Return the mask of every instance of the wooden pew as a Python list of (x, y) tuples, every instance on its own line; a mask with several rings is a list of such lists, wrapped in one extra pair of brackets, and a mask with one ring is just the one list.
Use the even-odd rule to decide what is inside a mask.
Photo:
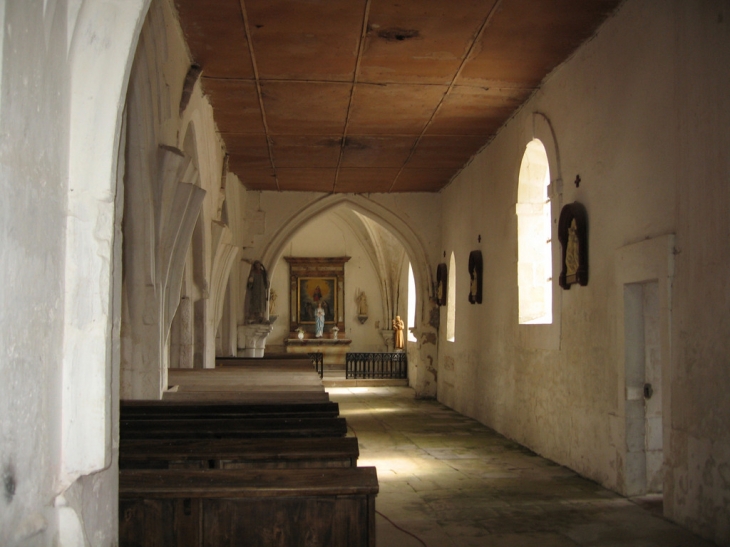
[(324, 391), (320, 378), (312, 365), (294, 362), (288, 363), (283, 360), (280, 364), (254, 365), (240, 365), (220, 367), (213, 369), (169, 369), (168, 376), (168, 384), (179, 386), (177, 391)]
[(120, 439), (186, 439), (292, 437), (338, 437), (347, 434), (345, 418), (297, 418), (248, 418), (200, 419), (160, 419), (138, 420), (120, 420)]
[(262, 365), (218, 367), (214, 369), (170, 369), (168, 375), (168, 384), (174, 387), (163, 394), (163, 400), (232, 400), (242, 402), (267, 402), (272, 403), (329, 401), (329, 395), (325, 392), (318, 374), (311, 364), (290, 360), (288, 364), (283, 362), (278, 365)]
[(165, 402), (234, 402), (245, 404), (300, 404), (326, 402), (330, 400), (327, 391), (312, 391), (304, 392), (291, 390), (287, 391), (237, 391), (221, 389), (216, 391), (164, 391), (162, 399)]
[(378, 491), (377, 475), (374, 466), (336, 469), (282, 469), (183, 471), (171, 470), (155, 471), (145, 470), (121, 471), (119, 481), (119, 547), (158, 545), (182, 547), (200, 546), (289, 547), (308, 545), (323, 547), (375, 547), (375, 497)]
[(176, 402), (152, 400), (125, 400), (120, 402), (120, 420), (145, 419), (159, 419), (222, 418), (246, 417), (250, 418), (257, 417), (337, 417), (339, 413), (338, 403), (332, 402), (306, 403), (262, 404), (244, 404), (232, 402)]
[(290, 353), (265, 353), (263, 357), (259, 358), (249, 357), (216, 357), (216, 366), (234, 366), (242, 364), (257, 364), (264, 366), (268, 363), (273, 361), (290, 360), (296, 360), (307, 359), (316, 370), (321, 379), (323, 376), (323, 354), (320, 352), (313, 352), (305, 355)]
[(277, 353), (275, 354), (266, 354), (262, 357), (216, 357), (215, 359), (216, 365), (224, 366), (240, 364), (252, 364), (259, 363), (263, 365), (274, 362), (281, 361), (307, 362), (311, 367), (312, 363), (312, 358), (306, 354), (284, 353)]
[(356, 467), (359, 454), (358, 440), (354, 437), (332, 438), (212, 439), (203, 441), (182, 439), (166, 440), (151, 439), (121, 441), (119, 453), (119, 469), (202, 469), (271, 468)]
[(260, 361), (282, 359), (303, 359), (308, 358), (306, 355), (294, 353), (273, 353), (265, 352), (263, 357), (237, 356), (215, 356), (216, 363), (221, 362), (243, 360)]
[(263, 358), (243, 357), (216, 357), (216, 367), (236, 366), (248, 364), (253, 365), (266, 366), (266, 363), (298, 360), (306, 359), (316, 371), (320, 379), (323, 377), (323, 354), (320, 352), (315, 352), (304, 355), (302, 354), (289, 354), (285, 353), (269, 354), (265, 354)]

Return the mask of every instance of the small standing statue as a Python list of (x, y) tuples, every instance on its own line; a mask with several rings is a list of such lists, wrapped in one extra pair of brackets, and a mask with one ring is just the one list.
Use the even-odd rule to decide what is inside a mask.
[(573, 276), (577, 274), (579, 266), (579, 241), (577, 231), (577, 226), (576, 219), (573, 218), (568, 230), (568, 240), (565, 258), (566, 270), (566, 277)]
[(269, 283), (266, 269), (260, 261), (254, 261), (251, 267), (247, 283), (247, 289), (244, 308), (245, 320), (246, 324), (257, 323), (265, 323), (267, 318), (268, 306), (268, 295)]
[(359, 291), (356, 296), (355, 300), (358, 305), (358, 316), (368, 316), (368, 306), (366, 294), (365, 295), (364, 291)]
[(401, 320), (400, 316), (396, 316), (396, 318), (392, 322), (393, 329), (395, 332), (395, 349), (404, 349), (404, 335), (403, 333), (405, 326), (404, 322)]
[(317, 308), (315, 312), (315, 338), (322, 338), (323, 334), (325, 319), (325, 311), (322, 306), (320, 301)]
[(271, 290), (270, 288), (269, 301), (269, 316), (276, 316), (276, 305), (277, 295), (276, 291), (272, 288)]

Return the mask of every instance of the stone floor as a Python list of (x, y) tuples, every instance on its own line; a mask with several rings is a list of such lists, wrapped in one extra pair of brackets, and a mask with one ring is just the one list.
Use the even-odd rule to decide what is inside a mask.
[(377, 503), (377, 547), (458, 547), (481, 546), (506, 547), (709, 547), (713, 545), (661, 517), (661, 498), (657, 496), (628, 500), (569, 470), (537, 455), (476, 422), (434, 401), (415, 400), (411, 389), (400, 387), (331, 387), (328, 391), (360, 442), (360, 464), (377, 466), (380, 488)]

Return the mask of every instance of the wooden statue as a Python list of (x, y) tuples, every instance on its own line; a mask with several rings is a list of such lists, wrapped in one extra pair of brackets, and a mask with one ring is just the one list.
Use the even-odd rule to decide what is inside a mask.
[(404, 331), (405, 325), (400, 316), (396, 316), (392, 323), (395, 334), (395, 349), (404, 349)]

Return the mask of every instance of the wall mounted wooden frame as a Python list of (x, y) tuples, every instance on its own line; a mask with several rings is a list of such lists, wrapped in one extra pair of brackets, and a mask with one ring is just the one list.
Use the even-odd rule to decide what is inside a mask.
[(586, 286), (588, 282), (588, 249), (587, 226), (587, 212), (584, 206), (577, 201), (564, 206), (561, 211), (558, 226), (558, 237), (562, 247), (561, 273), (559, 279), (559, 285), (567, 291), (573, 283)]
[(477, 303), (482, 304), (482, 291), (483, 261), (481, 251), (476, 250), (471, 252), (469, 256), (468, 269), (470, 277), (470, 285), (469, 302), (473, 304)]
[(444, 263), (440, 263), (437, 267), (437, 272), (436, 277), (437, 281), (436, 290), (436, 299), (439, 306), (445, 306), (447, 301), (448, 275), (447, 265)]
[(283, 257), (289, 263), (290, 273), (290, 332), (294, 333), (298, 327), (313, 327), (315, 323), (313, 311), (318, 303), (322, 303), (325, 310), (325, 324), (338, 327), (339, 331), (344, 333), (345, 327), (344, 293), (345, 287), (345, 264), (351, 257), (324, 257), (320, 258), (302, 257)]

